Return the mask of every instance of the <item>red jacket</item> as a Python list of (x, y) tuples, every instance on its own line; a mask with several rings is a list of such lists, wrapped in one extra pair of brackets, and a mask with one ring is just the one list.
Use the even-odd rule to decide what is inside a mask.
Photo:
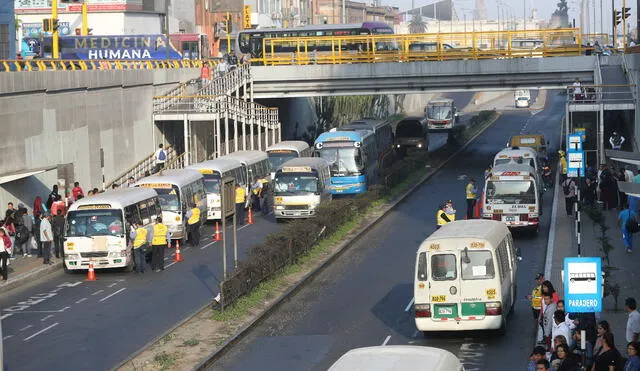
[(11, 250), (11, 241), (8, 235), (5, 233), (2, 238), (3, 238), (4, 248), (5, 252), (9, 253)]

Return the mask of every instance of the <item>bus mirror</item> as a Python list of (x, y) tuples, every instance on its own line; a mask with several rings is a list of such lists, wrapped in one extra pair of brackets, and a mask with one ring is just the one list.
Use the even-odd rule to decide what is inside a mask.
[(463, 251), (462, 262), (466, 264), (470, 264), (471, 262), (471, 260), (468, 255), (468, 249), (466, 246)]
[(521, 255), (521, 250), (520, 248), (516, 248), (516, 257), (518, 261), (522, 261), (523, 259)]

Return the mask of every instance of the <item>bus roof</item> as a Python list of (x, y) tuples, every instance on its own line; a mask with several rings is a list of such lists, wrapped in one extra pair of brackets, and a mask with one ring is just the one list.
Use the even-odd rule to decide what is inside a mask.
[(268, 159), (267, 153), (261, 151), (249, 150), (244, 151), (237, 151), (229, 154), (222, 157), (221, 158), (235, 159), (239, 161), (244, 164), (250, 165)]
[(142, 184), (148, 184), (155, 183), (159, 184), (163, 183), (176, 185), (181, 187), (203, 178), (202, 174), (199, 171), (191, 169), (171, 169), (167, 170), (164, 170), (159, 173), (140, 179), (134, 185), (138, 186)]
[(142, 188), (132, 187), (130, 188), (124, 188), (106, 191), (105, 192), (83, 198), (75, 202), (70, 206), (69, 211), (77, 210), (81, 206), (101, 204), (108, 204), (112, 205), (112, 208), (122, 208), (135, 203), (141, 201), (158, 196), (155, 190), (148, 188)]
[(427, 105), (432, 104), (450, 104), (454, 103), (454, 100), (450, 98), (439, 98), (437, 99), (433, 99), (429, 101)]
[(298, 157), (300, 158), (295, 158), (287, 161), (280, 166), (277, 170), (281, 170), (284, 167), (301, 167), (306, 166), (316, 170), (323, 167), (328, 167), (329, 163), (325, 160), (321, 158), (317, 157)]
[(241, 33), (257, 33), (279, 31), (285, 32), (309, 30), (309, 31), (322, 30), (334, 30), (351, 29), (374, 28), (387, 28), (392, 29), (392, 27), (387, 24), (383, 22), (365, 22), (361, 23), (339, 24), (333, 24), (329, 25), (325, 24), (320, 24), (301, 26), (289, 28), (265, 28), (245, 30), (241, 31)]
[(406, 370), (425, 371), (458, 371), (462, 369), (460, 360), (453, 354), (446, 350), (432, 347), (409, 345), (390, 345), (386, 346), (375, 346), (352, 349), (339, 358), (329, 369), (329, 371), (341, 371), (345, 370), (354, 371), (367, 371), (371, 370), (386, 371), (402, 371)]
[[(427, 251), (430, 243), (437, 240), (449, 238), (472, 238), (490, 241), (496, 241), (502, 238), (505, 233), (509, 233), (508, 227), (503, 223), (498, 221), (490, 220), (475, 219), (473, 220), (460, 220), (448, 223), (437, 230), (424, 240), (420, 246), (419, 251)], [(497, 247), (496, 243), (493, 247)]]
[(384, 120), (367, 118), (362, 118), (364, 119), (357, 120), (350, 123), (342, 126), (339, 130), (345, 131), (366, 130), (370, 130), (374, 132), (385, 126), (390, 125), (388, 121)]
[(304, 141), (282, 141), (268, 147), (265, 151), (267, 152), (274, 150), (293, 150), (299, 152), (301, 152), (309, 147), (308, 143)]
[(508, 163), (510, 164), (503, 164), (494, 166), (491, 170), (491, 174), (495, 176), (497, 172), (498, 173), (511, 172), (525, 173), (529, 173), (533, 175), (537, 173), (534, 168), (528, 165), (524, 164)]
[(506, 155), (510, 157), (514, 155), (527, 155), (535, 157), (537, 156), (537, 152), (533, 148), (529, 147), (524, 147), (515, 146), (511, 147), (508, 147), (503, 149), (496, 154), (496, 157), (500, 155)]
[(203, 170), (211, 170), (216, 171), (220, 173), (224, 173), (232, 170), (238, 168), (242, 167), (242, 163), (239, 160), (231, 158), (222, 157), (212, 160), (205, 161), (190, 165), (184, 169)]
[(367, 137), (367, 136), (372, 135), (372, 132), (367, 130), (359, 130), (355, 131), (342, 131), (326, 132), (319, 135), (315, 141), (316, 145), (318, 143), (330, 141), (355, 141), (353, 142), (361, 141)]

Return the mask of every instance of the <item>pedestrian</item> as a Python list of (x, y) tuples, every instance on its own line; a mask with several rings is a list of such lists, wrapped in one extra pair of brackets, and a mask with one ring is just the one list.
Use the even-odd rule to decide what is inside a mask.
[(624, 170), (625, 169), (618, 169), (615, 173), (615, 177), (617, 181), (615, 184), (615, 186), (617, 193), (617, 199), (618, 203), (617, 204), (622, 208), (627, 202), (627, 196), (624, 192), (620, 190), (618, 186), (618, 182), (626, 182), (626, 176)]
[(542, 359), (538, 361), (536, 365), (536, 371), (548, 371), (550, 370), (550, 366), (549, 361), (545, 359)]
[(442, 204), (437, 211), (436, 218), (436, 229), (440, 229), (443, 226), (450, 222), (451, 222), (451, 220), (447, 214), (446, 211), (446, 205)]
[(195, 203), (190, 204), (191, 209), (187, 211), (186, 215), (187, 221), (187, 239), (193, 247), (198, 247), (200, 243), (201, 212)]
[(597, 355), (595, 360), (593, 370), (596, 371), (608, 371), (615, 370), (622, 365), (621, 364), (620, 354), (614, 345), (613, 339), (613, 335), (611, 333), (607, 333), (602, 336), (602, 348), (601, 352)]
[(546, 353), (546, 351), (544, 347), (540, 346), (536, 346), (530, 356), (529, 359), (528, 367), (528, 371), (536, 371), (536, 365), (539, 360), (545, 359)]
[(40, 230), (40, 239), (42, 243), (42, 250), (43, 264), (51, 265), (51, 245), (53, 241), (53, 233), (51, 223), (51, 214), (47, 212), (43, 215), (41, 219)]
[(162, 223), (162, 217), (158, 216), (156, 219), (156, 222), (153, 228), (153, 233), (151, 237), (152, 253), (152, 270), (156, 271), (156, 272), (164, 270), (164, 254), (165, 248), (171, 247), (170, 246), (171, 241), (170, 237), (170, 233), (168, 230), (167, 226)]
[(25, 225), (21, 223), (17, 225), (16, 230), (14, 241), (15, 241), (15, 249), (19, 254), (22, 253), (23, 257), (27, 257), (28, 253), (29, 236), (29, 232)]
[(265, 182), (262, 187), (262, 190), (260, 195), (261, 199), (261, 207), (263, 216), (269, 215), (270, 211), (270, 184), (267, 182)]
[(59, 214), (58, 212), (61, 211), (63, 217), (66, 213), (66, 206), (60, 195), (57, 195), (55, 200), (52, 205), (50, 209), (52, 215), (55, 216)]
[(37, 255), (38, 259), (43, 257), (42, 252), (42, 243), (40, 237), (41, 215), (42, 214), (34, 214), (33, 231), (33, 237), (36, 243)]
[(245, 213), (246, 195), (246, 191), (243, 184), (240, 183), (236, 185), (235, 194), (235, 203), (236, 211), (235, 209), (237, 219), (240, 226), (245, 224)]
[(614, 131), (609, 139), (609, 142), (613, 150), (621, 150), (622, 146), (626, 139), (621, 135), (618, 132)]
[(492, 169), (491, 165), (489, 165), (484, 171), (484, 179), (488, 178), (490, 176)]
[[(564, 322), (571, 332), (575, 329), (579, 321), (575, 321), (573, 320), (573, 316), (565, 310), (565, 301), (563, 300), (558, 300), (557, 305), (557, 310), (561, 311), (565, 313), (565, 320)], [(572, 338), (571, 338), (569, 339), (568, 340), (568, 344), (573, 344)]]
[(543, 308), (541, 312), (541, 324), (543, 331), (543, 339), (546, 345), (547, 349), (552, 349), (552, 343), (551, 345), (552, 336), (552, 332), (554, 320), (554, 314), (557, 309), (556, 303), (552, 301), (552, 294), (547, 293), (543, 292)]
[(561, 175), (559, 181), (561, 183), (566, 179), (567, 175), (567, 161), (565, 156), (565, 152), (561, 150), (558, 151), (559, 157), (559, 166), (561, 170)]
[(592, 366), (593, 362), (593, 344), (588, 339), (588, 335), (585, 341), (585, 350), (580, 349), (581, 345), (581, 330), (589, 331), (585, 328), (579, 325), (574, 333), (573, 337), (574, 341), (574, 353), (580, 355), (584, 354), (584, 362), (585, 370), (590, 370)]
[[(12, 216), (8, 216), (4, 221), (3, 226), (7, 235), (8, 235), (11, 242), (11, 245), (14, 246), (15, 242), (15, 236), (16, 230), (14, 221)], [(11, 255), (10, 259), (15, 259), (14, 253), (15, 253), (14, 249), (12, 247), (11, 251)], [(11, 214), (9, 215), (13, 215), (15, 214)]]
[(74, 182), (74, 187), (72, 190), (72, 198), (74, 202), (79, 200), (79, 196), (81, 195), (84, 196), (84, 192), (80, 185), (78, 181)]
[(15, 220), (17, 211), (14, 207), (14, 206), (13, 202), (8, 202), (7, 209), (5, 213), (5, 220), (11, 218), (9, 219)]
[(625, 310), (628, 314), (628, 318), (626, 328), (626, 338), (627, 342), (635, 342), (639, 341), (638, 336), (640, 333), (640, 312), (637, 311), (637, 306), (635, 298), (631, 297), (627, 297), (625, 301)]
[(34, 200), (33, 213), (35, 217), (36, 213), (38, 215), (42, 215), (43, 211), (49, 210), (44, 207), (42, 200), (40, 196), (37, 196)]
[(454, 207), (452, 200), (447, 200), (445, 203), (445, 211), (448, 217), (451, 221), (455, 221), (456, 219), (456, 210)]
[(627, 253), (632, 253), (632, 235), (638, 231), (638, 217), (636, 212), (629, 209), (627, 205), (623, 205), (623, 209), (619, 212), (617, 220), (618, 226), (621, 229), (623, 242), (626, 249)]
[(559, 335), (564, 336), (567, 341), (567, 345), (571, 346), (573, 339), (571, 335), (571, 331), (568, 324), (565, 322), (566, 316), (564, 311), (560, 310), (556, 310), (553, 314), (552, 335), (552, 339)]
[(470, 178), (468, 183), (466, 187), (466, 198), (467, 204), (466, 219), (473, 219), (474, 213), (474, 209), (476, 202), (478, 191), (475, 184), (475, 179)]
[(132, 176), (128, 178), (128, 182), (126, 183), (126, 187), (129, 188), (131, 188), (135, 186), (135, 178)]
[(606, 164), (602, 164), (598, 182), (600, 190), (600, 201), (604, 203), (604, 210), (608, 210), (613, 208), (617, 208), (617, 204), (614, 200), (615, 196), (615, 179)]
[(256, 179), (256, 180), (251, 187), (251, 206), (252, 210), (256, 212), (260, 211), (260, 200), (259, 196), (262, 191), (263, 186), (262, 182), (258, 179)]
[(565, 199), (565, 209), (567, 216), (572, 216), (574, 209), (574, 204), (577, 198), (577, 188), (575, 180), (571, 177), (567, 177), (562, 183), (563, 191)]
[(582, 202), (586, 205), (594, 205), (596, 201), (597, 197), (597, 184), (590, 178), (585, 178), (585, 186), (583, 190), (581, 190)]
[(8, 263), (12, 245), (8, 235), (5, 229), (0, 227), (0, 261), (2, 272), (1, 271), (4, 282), (8, 279)]
[(52, 222), (52, 226), (54, 241), (54, 252), (56, 259), (64, 258), (64, 252), (63, 248), (64, 242), (64, 234), (65, 218), (62, 213), (62, 210), (58, 209), (56, 214), (53, 218)]
[(597, 336), (596, 341), (593, 350), (593, 362), (594, 364), (596, 359), (603, 351), (603, 344), (602, 346), (604, 336), (608, 334), (611, 335), (611, 344), (613, 344), (613, 335), (611, 332), (610, 325), (607, 320), (603, 320), (598, 323), (596, 328)]
[(536, 321), (540, 318), (540, 314), (542, 303), (542, 284), (545, 280), (545, 277), (543, 273), (537, 273), (535, 277), (536, 284), (532, 290), (531, 294), (527, 296), (527, 300), (531, 301), (531, 307), (534, 320)]
[(58, 190), (58, 186), (59, 185), (55, 184), (52, 186), (52, 190), (49, 194), (46, 202), (46, 206), (47, 210), (51, 210), (51, 208), (53, 204), (56, 200), (59, 195)]
[(154, 168), (153, 173), (156, 173), (164, 168), (167, 157), (166, 151), (163, 149), (163, 145), (164, 144), (160, 143), (157, 150), (156, 151), (154, 156), (155, 160), (155, 164)]
[(90, 189), (87, 193), (87, 197), (90, 197), (94, 195), (92, 194), (94, 194), (92, 189)]
[(627, 165), (624, 169), (625, 179), (626, 182), (633, 183), (634, 181), (634, 174), (632, 170), (631, 171), (630, 166)]
[(581, 100), (583, 97), (582, 93), (582, 89), (580, 81), (578, 78), (576, 78), (573, 84), (573, 90), (574, 100)]
[(22, 215), (22, 223), (28, 235), (27, 241), (25, 246), (26, 248), (26, 257), (31, 257), (32, 238), (34, 237), (33, 230), (34, 218), (30, 215), (29, 215), (28, 211), (25, 207), (25, 211)]
[(139, 219), (134, 223), (136, 228), (132, 230), (130, 234), (130, 239), (134, 242), (132, 243), (133, 249), (133, 255), (135, 263), (136, 273), (145, 273), (146, 257), (146, 252), (148, 244), (148, 230), (144, 228), (142, 223)]
[(640, 345), (637, 341), (633, 341), (628, 343), (627, 348), (627, 352), (629, 356), (626, 362), (624, 367), (624, 371), (640, 371)]
[[(566, 344), (561, 344), (557, 346), (556, 352), (557, 356), (556, 361), (552, 362), (552, 366), (555, 371), (580, 371), (580, 361), (577, 356), (570, 351), (570, 346)], [(557, 364), (553, 367), (554, 362)]]

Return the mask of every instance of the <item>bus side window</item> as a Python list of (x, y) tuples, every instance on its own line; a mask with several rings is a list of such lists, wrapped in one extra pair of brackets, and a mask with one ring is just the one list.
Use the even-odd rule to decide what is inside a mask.
[(160, 202), (158, 197), (155, 197), (153, 200), (154, 204), (155, 202), (156, 212), (157, 214), (155, 215), (154, 222), (156, 217), (162, 217), (162, 211)]
[(156, 220), (155, 219), (154, 216), (157, 215), (156, 205), (153, 199), (149, 199), (149, 200), (144, 201), (147, 206), (150, 217), (152, 222)]
[(152, 222), (150, 215), (150, 211), (148, 205), (146, 201), (144, 201), (139, 203), (139, 209), (140, 217), (144, 226)]
[(420, 281), (427, 281), (428, 277), (427, 270), (427, 264), (426, 253), (422, 251), (419, 255), (418, 261), (417, 274), (417, 280)]

